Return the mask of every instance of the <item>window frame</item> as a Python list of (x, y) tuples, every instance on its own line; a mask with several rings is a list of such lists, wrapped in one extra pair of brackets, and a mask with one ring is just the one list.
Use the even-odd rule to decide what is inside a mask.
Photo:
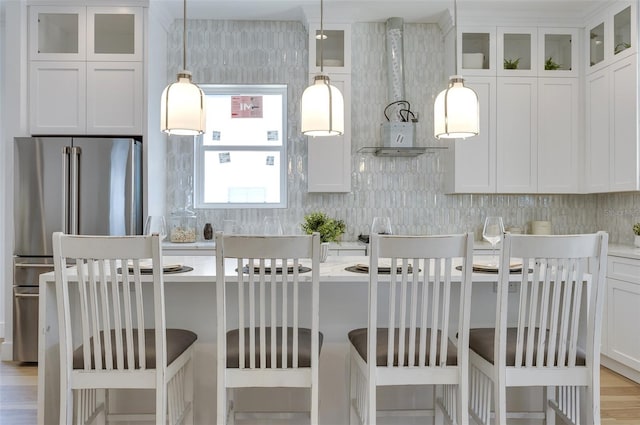
[[(288, 158), (287, 154), (288, 134), (287, 128), (288, 118), (288, 101), (287, 96), (288, 88), (287, 84), (198, 84), (206, 96), (226, 95), (231, 96), (254, 95), (282, 95), (282, 121), (281, 125), (282, 133), (280, 146), (255, 145), (205, 145), (205, 136), (212, 132), (208, 131), (203, 135), (197, 137), (194, 146), (194, 193), (195, 207), (202, 209), (228, 209), (267, 208), (287, 208), (288, 202), (287, 170)], [(219, 203), (204, 201), (205, 185), (204, 177), (205, 159), (205, 152), (221, 150), (232, 152), (252, 151), (279, 152), (280, 176), (280, 202), (264, 203), (239, 203), (235, 202)]]

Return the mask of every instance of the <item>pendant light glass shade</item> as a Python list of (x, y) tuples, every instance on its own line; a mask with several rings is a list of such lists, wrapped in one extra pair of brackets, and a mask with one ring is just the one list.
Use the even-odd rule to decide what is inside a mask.
[(177, 74), (177, 82), (169, 84), (163, 91), (161, 99), (161, 130), (166, 133), (173, 135), (187, 135), (196, 136), (204, 133), (206, 128), (206, 119), (204, 94), (200, 88), (192, 82), (192, 73), (186, 70), (186, 51), (187, 47), (186, 36), (186, 19), (187, 15), (186, 4), (186, 0), (183, 0), (183, 70)]
[(169, 84), (163, 91), (161, 101), (161, 126), (163, 131), (169, 134), (180, 135), (197, 135), (205, 133), (205, 124), (204, 93), (198, 86), (191, 81), (191, 73), (187, 71), (183, 71), (177, 75), (177, 82)]
[(472, 89), (465, 87), (463, 78), (459, 76), (450, 76), (449, 86), (437, 96), (434, 107), (434, 134), (436, 138), (464, 138), (474, 136), (479, 133), (479, 107), (477, 95)]
[(301, 101), (301, 111), (302, 121), (301, 125), (302, 133), (309, 136), (329, 136), (342, 135), (344, 132), (344, 103), (342, 94), (336, 87), (331, 85), (328, 75), (317, 75), (314, 80), (314, 84), (308, 87), (303, 93)]

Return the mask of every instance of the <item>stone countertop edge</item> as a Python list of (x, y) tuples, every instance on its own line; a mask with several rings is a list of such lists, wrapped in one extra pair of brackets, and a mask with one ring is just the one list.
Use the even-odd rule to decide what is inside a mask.
[[(608, 251), (608, 255), (633, 259), (640, 259), (640, 248), (631, 245), (619, 244), (609, 244)], [(179, 243), (163, 242), (163, 248), (175, 250), (180, 249), (191, 250), (195, 249), (200, 250), (215, 250), (215, 243), (212, 241), (198, 241), (191, 243)], [(361, 248), (365, 245), (361, 242), (354, 241), (350, 242), (331, 243), (330, 246), (340, 249), (352, 249)], [(491, 249), (491, 245), (485, 242), (475, 241), (474, 246), (475, 249)]]

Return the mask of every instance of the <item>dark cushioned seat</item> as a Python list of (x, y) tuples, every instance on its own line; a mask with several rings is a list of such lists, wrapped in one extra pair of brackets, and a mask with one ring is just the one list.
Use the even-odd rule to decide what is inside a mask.
[[(167, 357), (167, 365), (169, 365), (174, 361), (197, 340), (197, 335), (189, 330), (177, 329), (166, 329)], [(155, 340), (155, 329), (145, 329), (145, 354), (146, 368), (151, 369), (155, 368), (156, 363)], [(73, 352), (73, 369), (84, 369), (83, 351), (83, 347), (81, 346)], [(138, 332), (134, 329), (133, 336), (135, 363), (135, 369), (140, 368), (138, 348)], [(111, 330), (112, 355), (114, 367), (116, 366), (115, 335), (115, 331)], [(102, 342), (102, 364), (105, 365), (105, 357), (104, 336), (101, 331), (100, 337)], [(126, 348), (126, 337), (123, 329), (122, 334), (123, 343)], [(125, 355), (124, 362), (124, 367), (128, 369), (128, 363)], [(90, 342), (90, 346), (93, 353), (93, 337)], [(92, 354), (92, 367), (95, 367), (94, 359)]]
[[(307, 328), (298, 328), (298, 367), (310, 367), (311, 363), (311, 330)], [(239, 368), (239, 330), (235, 329), (227, 332), (227, 368)], [(293, 353), (293, 327), (287, 327), (287, 366), (292, 368)], [(277, 360), (276, 367), (282, 368), (282, 327), (276, 327)], [(266, 346), (266, 368), (271, 367), (271, 327), (265, 328)], [(244, 328), (245, 354), (245, 367), (249, 367), (250, 363), (249, 346), (249, 328)], [(260, 367), (260, 351), (259, 328), (255, 328), (255, 342), (256, 348), (255, 363), (255, 367)], [(323, 341), (323, 334), (319, 332), (319, 343), (318, 352), (320, 353)]]
[[(363, 360), (367, 361), (367, 328), (359, 328), (349, 332), (348, 336), (349, 340)], [(387, 366), (388, 328), (377, 328), (377, 344), (376, 348), (377, 366)], [(448, 343), (446, 365), (457, 365), (457, 348), (449, 339)], [(394, 358), (393, 365), (398, 367), (398, 354), (399, 344), (398, 340), (399, 330), (396, 327), (394, 341)], [(415, 364), (420, 364), (418, 354), (420, 336), (420, 329), (416, 329)], [(439, 365), (441, 332), (438, 330), (437, 342), (438, 346), (436, 358), (436, 364)], [(407, 335), (405, 342), (405, 347), (404, 364), (408, 364), (409, 339)], [(425, 356), (428, 356), (430, 348), (430, 330), (427, 330)]]
[[(475, 352), (490, 363), (494, 364), (494, 346), (495, 328), (478, 328), (470, 330), (469, 339), (469, 348)], [(517, 333), (517, 328), (507, 328), (507, 343), (506, 366), (515, 366), (516, 343)], [(584, 351), (577, 348), (576, 365), (580, 366), (584, 366), (586, 362)], [(537, 347), (539, 330), (537, 327), (534, 334), (535, 344), (533, 354), (533, 365), (536, 366), (537, 352)], [(523, 355), (523, 361), (525, 360), (526, 352), (527, 337), (525, 332), (524, 348)], [(548, 341), (549, 330), (546, 330), (547, 336), (546, 340)], [(556, 360), (557, 358), (557, 350), (556, 352)], [(546, 353), (545, 355), (545, 363), (546, 361)]]

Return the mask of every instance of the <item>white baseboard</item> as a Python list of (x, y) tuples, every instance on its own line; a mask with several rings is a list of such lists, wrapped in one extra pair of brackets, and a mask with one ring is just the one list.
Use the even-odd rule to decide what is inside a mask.
[(12, 361), (13, 359), (13, 345), (12, 341), (3, 341), (0, 345), (0, 361)]
[(601, 365), (621, 375), (638, 383), (640, 383), (640, 372), (616, 361), (604, 355), (601, 355)]

